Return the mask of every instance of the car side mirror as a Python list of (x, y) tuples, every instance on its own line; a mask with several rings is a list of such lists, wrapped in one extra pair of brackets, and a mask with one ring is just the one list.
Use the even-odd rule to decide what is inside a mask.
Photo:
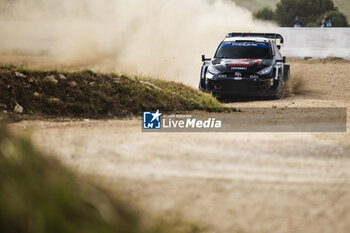
[(202, 55), (202, 62), (206, 61), (210, 61), (211, 59), (210, 58), (206, 58), (205, 55)]
[(286, 63), (286, 57), (285, 56), (280, 60), (275, 60), (278, 62)]
[(281, 48), (281, 45), (277, 45), (277, 47), (280, 51)]

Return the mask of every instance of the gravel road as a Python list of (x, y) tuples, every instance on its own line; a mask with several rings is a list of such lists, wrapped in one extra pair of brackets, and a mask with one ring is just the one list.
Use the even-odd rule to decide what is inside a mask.
[[(130, 200), (151, 216), (162, 217), (177, 215), (206, 227), (205, 232), (242, 232), (259, 233), (268, 232), (291, 233), (299, 232), (316, 233), (350, 233), (350, 133), (159, 133), (149, 134), (141, 133), (140, 125), (141, 118), (125, 120), (87, 120), (63, 122), (43, 121), (28, 121), (12, 124), (12, 128), (19, 131), (27, 130), (33, 137), (34, 142), (43, 150), (52, 153), (66, 164), (79, 172), (90, 175), (100, 182), (112, 188), (118, 186), (121, 192), (129, 196)], [(291, 93), (285, 99), (277, 101), (255, 101), (226, 103), (236, 108), (249, 107), (345, 107), (350, 109), (350, 62), (338, 60), (328, 61), (310, 61), (292, 60), (293, 84)]]

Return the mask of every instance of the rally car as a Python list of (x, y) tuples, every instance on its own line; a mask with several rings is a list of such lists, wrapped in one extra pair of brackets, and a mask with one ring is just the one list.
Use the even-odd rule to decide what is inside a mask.
[(208, 92), (218, 96), (264, 96), (276, 99), (282, 98), (286, 82), (290, 79), (290, 65), (286, 63), (286, 58), (281, 56), (280, 49), (284, 42), (283, 38), (280, 34), (270, 33), (229, 33), (219, 46), (213, 58), (206, 58), (202, 54), (202, 64), (199, 88), (201, 91)]

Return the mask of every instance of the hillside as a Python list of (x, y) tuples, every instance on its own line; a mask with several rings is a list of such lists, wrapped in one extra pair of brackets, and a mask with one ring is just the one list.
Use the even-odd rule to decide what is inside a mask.
[[(270, 7), (274, 8), (279, 1), (280, 0), (267, 0), (263, 1), (255, 0), (245, 0), (247, 1), (231, 0), (233, 1), (239, 6), (241, 6), (253, 12), (258, 10), (264, 7)], [(348, 20), (350, 19), (350, 2), (347, 0), (333, 0), (335, 4), (339, 9), (342, 12), (347, 16)]]

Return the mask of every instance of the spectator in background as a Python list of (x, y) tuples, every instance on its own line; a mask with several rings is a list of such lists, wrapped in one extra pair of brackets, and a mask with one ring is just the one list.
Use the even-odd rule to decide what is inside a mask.
[(298, 28), (302, 27), (302, 23), (299, 17), (300, 16), (296, 16), (294, 22), (293, 20), (293, 24), (294, 28)]
[(323, 18), (321, 27), (332, 27), (332, 22), (328, 17), (327, 15), (324, 15), (324, 18)]

